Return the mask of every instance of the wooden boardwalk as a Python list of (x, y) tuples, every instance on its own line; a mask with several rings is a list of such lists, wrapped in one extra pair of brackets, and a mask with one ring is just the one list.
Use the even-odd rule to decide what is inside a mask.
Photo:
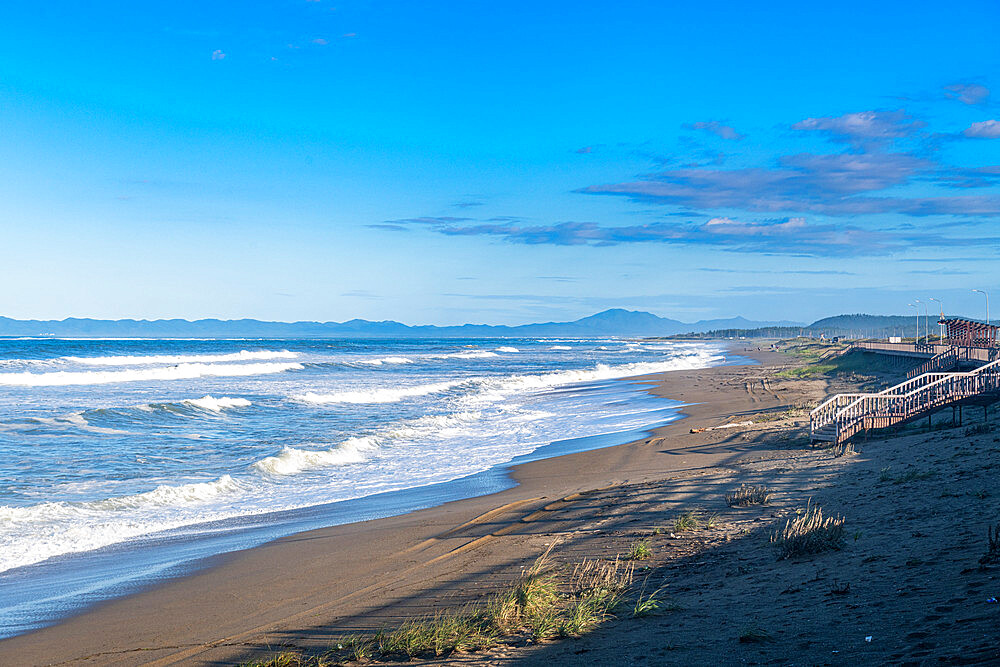
[[(896, 426), (928, 415), (940, 409), (968, 403), (992, 403), (1000, 398), (1000, 360), (991, 361), (969, 372), (921, 372), (901, 383), (877, 393), (861, 394), (837, 394), (812, 411), (810, 419), (812, 441), (841, 444), (862, 431)], [(978, 363), (981, 357), (996, 359), (997, 349), (967, 348), (953, 347), (935, 354), (917, 370), (939, 366), (953, 368), (961, 362)], [(868, 351), (881, 351), (870, 347), (855, 346)], [(886, 353), (897, 354), (904, 351), (891, 350)]]

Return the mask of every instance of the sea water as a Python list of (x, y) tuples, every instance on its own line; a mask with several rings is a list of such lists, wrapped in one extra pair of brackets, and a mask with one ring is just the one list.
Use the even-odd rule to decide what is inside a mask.
[(142, 583), (179, 573), (198, 560), (303, 529), (398, 513), (509, 486), (509, 480), (495, 472), (511, 462), (620, 442), (677, 416), (677, 406), (616, 378), (723, 363), (722, 349), (712, 344), (610, 339), (328, 340), (116, 340), (0, 339), (0, 637), (24, 632), (94, 602), (130, 592)]

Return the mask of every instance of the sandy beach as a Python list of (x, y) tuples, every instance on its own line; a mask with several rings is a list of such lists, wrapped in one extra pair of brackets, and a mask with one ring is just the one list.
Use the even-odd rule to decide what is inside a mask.
[[(217, 559), (209, 568), (142, 593), (106, 603), (49, 628), (0, 642), (4, 665), (81, 664), (112, 665), (233, 664), (286, 651), (320, 655), (345, 634), (395, 626), (404, 619), (480, 600), (511, 580), (554, 542), (553, 559), (567, 563), (622, 554), (639, 538), (650, 541), (653, 556), (643, 563), (645, 579), (664, 591), (670, 610), (639, 619), (624, 613), (580, 639), (510, 645), (428, 661), (461, 664), (710, 664), (979, 663), (1000, 659), (997, 646), (996, 570), (977, 564), (986, 547), (986, 527), (998, 517), (998, 497), (991, 489), (989, 470), (1000, 454), (991, 425), (974, 423), (859, 443), (856, 452), (843, 456), (808, 448), (806, 406), (832, 391), (855, 386), (858, 379), (786, 379), (775, 374), (791, 361), (780, 354), (754, 353), (761, 364), (673, 372), (633, 379), (649, 384), (651, 391), (685, 402), (684, 418), (637, 442), (533, 462), (513, 468), (516, 488), (400, 516), (302, 533)], [(810, 500), (846, 517), (847, 543), (842, 550), (777, 562), (767, 536)], [(742, 483), (764, 483), (775, 493), (769, 505), (729, 509), (724, 496)], [(681, 533), (658, 530), (692, 508), (715, 515), (712, 526)], [(755, 424), (729, 429), (690, 431), (748, 421)]]

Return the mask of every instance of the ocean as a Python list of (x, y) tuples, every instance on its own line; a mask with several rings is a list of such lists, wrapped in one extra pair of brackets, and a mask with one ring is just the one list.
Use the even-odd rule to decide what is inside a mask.
[(306, 529), (395, 514), (511, 486), (504, 466), (532, 459), (624, 442), (679, 416), (679, 404), (649, 395), (641, 386), (617, 378), (725, 363), (722, 347), (715, 344), (611, 339), (206, 340), (134, 340), (0, 339), (0, 638), (29, 631), (99, 601), (126, 594), (158, 580), (189, 571), (208, 557)]

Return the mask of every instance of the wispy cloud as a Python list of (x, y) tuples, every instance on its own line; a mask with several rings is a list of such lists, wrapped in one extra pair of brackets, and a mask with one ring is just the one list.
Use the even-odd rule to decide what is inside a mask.
[(996, 120), (987, 120), (979, 122), (973, 122), (970, 127), (964, 130), (962, 134), (967, 138), (988, 139), (1000, 138), (1000, 121)]
[(983, 104), (988, 100), (991, 91), (986, 86), (972, 83), (957, 83), (944, 86), (946, 96), (967, 105), (972, 105)]
[(575, 151), (578, 154), (588, 154), (592, 153), (593, 149), (594, 148), (590, 146), (586, 146), (580, 148)]
[(989, 187), (1000, 183), (1000, 164), (980, 167), (943, 169), (937, 175), (938, 183), (957, 188), (974, 188)]
[(716, 273), (739, 274), (768, 274), (791, 275), (858, 275), (854, 272), (835, 270), (777, 270), (755, 269), (731, 269), (723, 268), (703, 267), (698, 269), (699, 271)]
[(887, 254), (915, 247), (968, 245), (995, 242), (999, 239), (967, 239), (920, 233), (901, 233), (840, 224), (813, 224), (800, 217), (754, 221), (744, 221), (718, 216), (702, 223), (677, 223), (659, 222), (621, 226), (607, 226), (592, 222), (578, 222), (572, 221), (533, 225), (441, 218), (420, 218), (392, 222), (396, 224), (429, 225), (433, 231), (450, 236), (489, 236), (513, 243), (529, 245), (604, 246), (635, 243), (653, 243), (709, 246), (728, 251), (780, 255), (815, 256), (858, 256)]
[(686, 124), (682, 127), (689, 129), (705, 131), (727, 140), (741, 140), (746, 136), (738, 132), (732, 127), (719, 121), (699, 121), (692, 123)]
[(802, 131), (812, 131), (824, 133), (833, 141), (852, 144), (859, 147), (882, 143), (909, 136), (917, 132), (926, 125), (924, 122), (912, 119), (901, 109), (893, 111), (867, 111), (850, 113), (835, 117), (808, 118), (791, 125), (792, 129)]
[[(909, 184), (918, 175), (934, 181), (935, 162), (906, 153), (804, 154), (780, 156), (775, 167), (755, 167), (739, 169), (677, 169), (657, 173), (638, 181), (590, 186), (578, 191), (582, 193), (623, 196), (639, 201), (673, 205), (700, 210), (725, 209), (794, 214), (812, 213), (833, 216), (849, 216), (884, 213), (898, 213), (911, 216), (944, 215), (1000, 216), (1000, 196), (963, 196), (909, 197), (884, 195), (883, 191)], [(956, 179), (945, 172), (941, 184), (954, 185)]]
[(217, 49), (212, 52), (211, 56), (211, 60), (216, 61), (222, 60), (226, 57), (226, 53), (221, 50)]

